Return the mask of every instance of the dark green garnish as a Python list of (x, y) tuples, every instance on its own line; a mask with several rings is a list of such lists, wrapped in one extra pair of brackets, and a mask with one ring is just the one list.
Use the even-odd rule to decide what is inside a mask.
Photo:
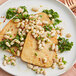
[(20, 38), (21, 37), (17, 34), (15, 38), (15, 39), (19, 40)]
[(52, 49), (50, 46), (49, 50), (51, 51)]
[(12, 60), (10, 59), (7, 61), (10, 62)]
[(16, 15), (17, 13), (15, 8), (9, 8), (6, 13), (6, 18), (9, 19), (10, 19)]
[(11, 53), (15, 54), (13, 53), (15, 53), (13, 48), (12, 50), (11, 48)]
[(42, 67), (40, 70), (41, 71), (43, 71)]
[(62, 57), (62, 62), (65, 64), (68, 62), (64, 60), (64, 57)]
[(60, 51), (60, 52), (69, 51), (70, 51), (73, 45), (73, 42), (69, 42), (69, 40), (64, 38), (59, 37), (58, 40), (58, 47)]
[(12, 65), (14, 65), (13, 61), (11, 64)]
[(19, 7), (25, 10), (22, 12), (28, 12), (26, 6), (21, 6)]
[(42, 38), (40, 36), (36, 38), (36, 40), (40, 40)]
[(48, 33), (47, 36), (50, 37), (51, 37), (51, 34)]
[(42, 15), (40, 15), (38, 16), (42, 18)]
[(60, 23), (61, 22), (63, 22), (61, 20), (57, 19), (55, 19), (53, 26), (54, 24), (54, 26)]
[(4, 60), (5, 60), (7, 56), (5, 54), (4, 56)]
[(16, 15), (13, 19), (13, 20), (18, 19), (28, 19), (29, 18), (29, 14), (23, 15), (21, 14), (23, 13), (20, 13)]
[(44, 26), (45, 31), (51, 31), (52, 29), (53, 28), (49, 25), (45, 25), (47, 26)]
[(53, 16), (51, 17), (50, 18), (50, 19), (54, 19), (59, 18), (59, 15), (56, 11), (55, 13), (53, 9), (47, 10), (48, 9), (41, 11), (43, 12), (49, 15), (49, 14)]
[(4, 40), (0, 42), (0, 46), (3, 50), (10, 49), (6, 44), (6, 42), (9, 42), (10, 44), (11, 41), (7, 39)]
[(54, 29), (56, 30), (60, 30), (58, 26), (57, 28)]
[[(7, 10), (7, 12), (6, 12), (6, 17), (7, 19), (11, 19), (12, 17), (14, 17), (13, 19), (25, 19), (29, 17), (29, 15), (28, 14), (23, 16), (22, 13), (17, 13), (17, 9), (16, 8), (10, 8)], [(21, 6), (19, 8), (21, 8), (25, 10), (23, 12), (29, 12), (27, 11), (26, 6)], [(16, 14), (17, 14), (17, 15)], [(16, 16), (15, 15), (16, 15)], [(14, 16), (15, 16), (15, 17)]]
[(11, 39), (12, 36), (13, 35), (9, 35)]
[(59, 14), (52, 9), (48, 10), (47, 9), (42, 11), (43, 12), (49, 15), (49, 14), (53, 16), (48, 18), (51, 19), (49, 20), (55, 19), (54, 23), (53, 24), (54, 26), (60, 23), (61, 22), (63, 22), (57, 18), (59, 18)]
[(35, 53), (35, 56), (37, 56), (37, 53)]

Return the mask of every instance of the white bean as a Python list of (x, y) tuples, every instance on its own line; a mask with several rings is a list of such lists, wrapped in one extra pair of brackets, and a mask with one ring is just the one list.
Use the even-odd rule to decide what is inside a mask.
[(27, 67), (31, 69), (33, 69), (33, 65), (29, 64), (27, 64)]
[(4, 67), (5, 65), (6, 67), (7, 62), (5, 59), (3, 62)]
[(17, 56), (20, 56), (20, 51), (17, 51)]

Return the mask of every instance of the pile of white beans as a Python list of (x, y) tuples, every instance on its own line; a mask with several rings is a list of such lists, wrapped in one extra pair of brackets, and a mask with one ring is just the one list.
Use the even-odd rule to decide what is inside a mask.
[(46, 75), (46, 73), (45, 69), (41, 68), (40, 68), (37, 66), (35, 66), (31, 64), (27, 64), (27, 67), (31, 69), (37, 73), (37, 74), (41, 74)]
[(6, 66), (7, 65), (11, 65), (15, 66), (16, 64), (16, 58), (13, 56), (7, 57), (5, 54), (4, 56), (3, 65)]

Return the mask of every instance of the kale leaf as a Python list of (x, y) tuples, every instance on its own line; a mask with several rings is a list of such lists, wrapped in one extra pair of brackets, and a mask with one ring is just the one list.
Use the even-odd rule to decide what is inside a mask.
[(6, 13), (6, 18), (9, 19), (10, 19), (16, 15), (17, 13), (15, 8), (9, 8)]
[(73, 45), (73, 42), (69, 42), (69, 40), (64, 38), (59, 37), (58, 40), (58, 47), (60, 51), (60, 52), (69, 51), (70, 51)]

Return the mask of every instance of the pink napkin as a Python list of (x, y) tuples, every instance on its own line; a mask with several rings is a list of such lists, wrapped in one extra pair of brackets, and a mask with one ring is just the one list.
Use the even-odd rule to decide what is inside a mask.
[[(74, 64), (74, 66), (69, 70), (65, 73), (59, 76), (76, 76), (76, 64)], [(0, 76), (13, 76), (9, 74), (1, 69), (0, 70)], [(0, 5), (5, 2), (8, 0), (0, 0)], [(64, 0), (58, 0), (60, 1), (64, 3)], [(74, 11), (73, 11), (75, 15), (76, 15), (76, 12)], [(76, 10), (76, 9), (75, 8), (75, 10)], [(75, 0), (75, 1), (76, 1), (76, 0)]]

